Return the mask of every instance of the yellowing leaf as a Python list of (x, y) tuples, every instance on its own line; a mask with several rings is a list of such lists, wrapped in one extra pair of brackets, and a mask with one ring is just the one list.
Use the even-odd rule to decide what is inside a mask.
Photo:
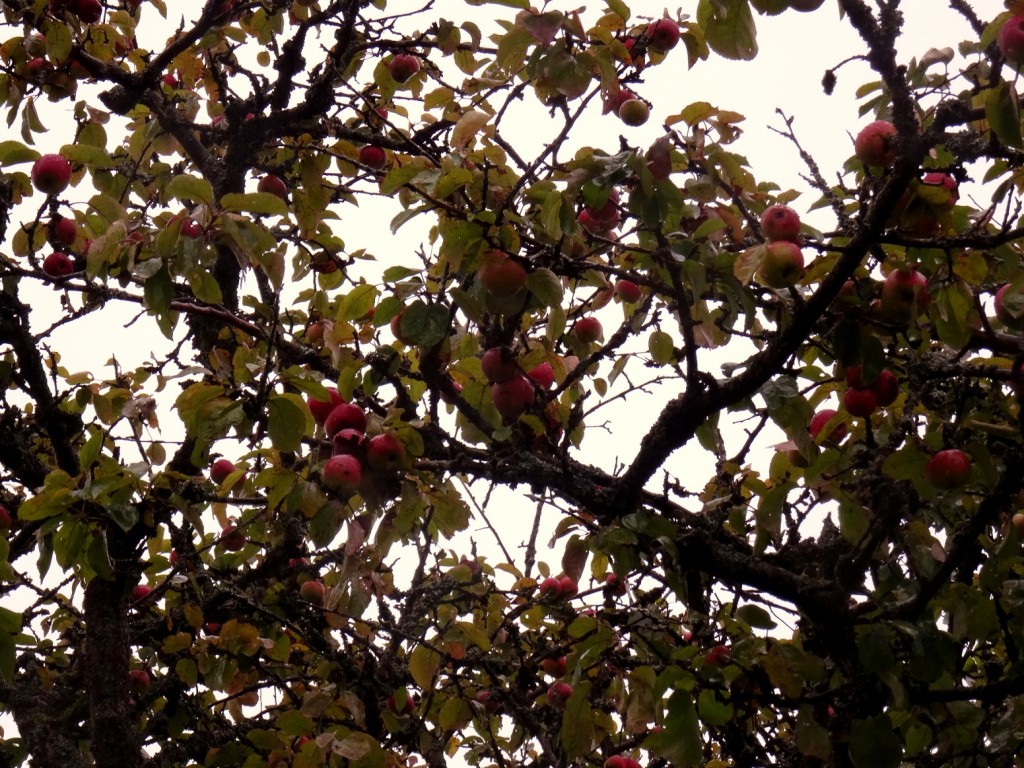
[(451, 142), (452, 147), (456, 149), (463, 149), (467, 147), (472, 139), (486, 124), (489, 119), (489, 115), (478, 110), (471, 110), (461, 117), (455, 126), (452, 133)]

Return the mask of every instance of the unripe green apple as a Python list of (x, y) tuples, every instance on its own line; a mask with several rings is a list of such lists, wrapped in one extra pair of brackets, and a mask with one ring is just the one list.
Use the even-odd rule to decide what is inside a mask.
[(617, 114), (624, 124), (633, 127), (641, 126), (647, 122), (650, 116), (650, 108), (644, 101), (636, 98), (626, 100), (618, 107)]
[(764, 247), (764, 254), (757, 272), (758, 278), (762, 283), (770, 287), (778, 289), (789, 287), (796, 284), (803, 273), (804, 261), (800, 246), (788, 240), (777, 240), (767, 243)]

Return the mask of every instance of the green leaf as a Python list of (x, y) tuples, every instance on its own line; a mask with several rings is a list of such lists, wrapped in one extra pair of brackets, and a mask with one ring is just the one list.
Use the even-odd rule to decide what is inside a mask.
[(899, 768), (903, 753), (901, 741), (893, 729), (892, 724), (887, 716), (881, 715), (867, 720), (853, 720), (850, 736), (850, 757), (856, 768)]
[(628, 21), (631, 15), (629, 7), (621, 0), (606, 0), (609, 10), (610, 10), (620, 16), (624, 21)]
[(736, 613), (739, 618), (753, 628), (758, 628), (769, 629), (775, 627), (776, 623), (771, 617), (767, 610), (755, 604), (748, 603), (740, 607)]
[(795, 741), (797, 748), (802, 754), (822, 760), (827, 760), (831, 754), (831, 738), (828, 730), (813, 719), (813, 707), (805, 706), (800, 709), (797, 718)]
[(71, 162), (98, 168), (112, 168), (116, 165), (107, 152), (103, 148), (76, 143), (62, 146), (59, 153)]
[(581, 757), (590, 753), (593, 749), (594, 729), (593, 711), (589, 701), (589, 693), (591, 685), (589, 681), (580, 681), (574, 685), (573, 692), (567, 701), (563, 714), (561, 732), (561, 741), (567, 758), (572, 759)]
[(194, 687), (198, 682), (198, 670), (195, 660), (188, 658), (180, 658), (175, 665), (175, 673), (177, 677), (189, 687)]
[(660, 365), (665, 365), (674, 361), (675, 357), (674, 343), (672, 337), (667, 333), (663, 331), (653, 331), (648, 340), (648, 349), (654, 362)]
[(314, 723), (309, 717), (296, 710), (286, 710), (275, 718), (275, 725), (281, 730), (293, 737), (308, 735), (312, 733), (314, 728)]
[(189, 285), (198, 300), (211, 304), (220, 304), (223, 298), (220, 286), (214, 276), (208, 270), (199, 268), (187, 276)]
[(286, 202), (273, 194), (261, 192), (255, 193), (230, 193), (223, 196), (221, 200), (221, 205), (224, 210), (236, 212), (246, 212), (264, 215), (287, 215), (288, 209)]
[(297, 451), (301, 445), (301, 440), (304, 435), (312, 432), (312, 418), (302, 398), (291, 392), (269, 398), (267, 403), (268, 421), (268, 430), (273, 446), (280, 451)]
[(423, 690), (432, 690), (435, 676), (440, 668), (442, 658), (440, 654), (424, 645), (417, 645), (410, 654), (409, 661), (409, 672), (416, 684)]
[(652, 751), (680, 768), (692, 768), (701, 764), (703, 757), (703, 748), (698, 717), (691, 694), (682, 690), (676, 690), (669, 698), (667, 712), (662, 731), (648, 738), (645, 743)]
[(752, 60), (758, 52), (756, 37), (756, 26), (747, 0), (700, 0), (697, 12), (698, 24), (704, 29), (707, 42), (710, 47), (725, 58), (739, 60)]
[(98, 457), (103, 444), (104, 433), (100, 430), (94, 430), (92, 434), (79, 450), (79, 463), (82, 470), (90, 468)]
[(716, 726), (723, 725), (731, 720), (733, 715), (733, 707), (729, 704), (718, 700), (713, 690), (707, 689), (700, 692), (698, 699), (698, 711), (701, 721)]
[(366, 316), (376, 305), (379, 292), (377, 287), (367, 284), (357, 286), (342, 298), (338, 313), (339, 318), (343, 320), (354, 320)]
[(155, 273), (147, 279), (144, 285), (144, 295), (146, 306), (152, 311), (158, 314), (163, 314), (169, 310), (174, 294), (174, 289), (170, 274), (165, 264)]
[(41, 156), (39, 152), (15, 140), (9, 140), (0, 142), (0, 166), (5, 166), (14, 165), (27, 162), (33, 162)]
[(404, 313), (401, 318), (400, 327), (401, 334), (418, 346), (430, 347), (443, 341), (449, 334), (450, 317), (448, 309), (438, 304), (430, 304), (417, 300)]
[(563, 297), (562, 284), (558, 277), (550, 270), (546, 268), (540, 268), (528, 273), (526, 280), (526, 286), (533, 295), (547, 307), (560, 306)]
[(202, 178), (185, 174), (179, 174), (169, 181), (165, 190), (168, 195), (178, 200), (203, 202), (212, 205), (215, 199), (213, 189), (209, 182)]
[(415, 165), (398, 166), (390, 170), (381, 183), (380, 189), (382, 195), (389, 196), (400, 188), (414, 179), (426, 169)]

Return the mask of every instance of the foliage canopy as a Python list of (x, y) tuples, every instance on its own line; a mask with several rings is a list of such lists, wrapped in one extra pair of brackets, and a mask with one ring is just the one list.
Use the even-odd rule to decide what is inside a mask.
[[(0, 711), (13, 727), (0, 744), (0, 766), (202, 766), (569, 766), (1013, 766), (1024, 746), (1024, 629), (1021, 380), (1024, 285), (1021, 256), (1024, 148), (1014, 66), (1024, 63), (1024, 42), (999, 33), (1024, 2), (990, 19), (969, 0), (949, 1), (972, 34), (907, 62), (896, 56), (904, 15), (898, 0), (702, 0), (678, 18), (619, 0), (576, 10), (477, 0), (496, 20), (451, 2), (414, 6), (382, 0), (208, 0), (168, 9), (161, 0), (5, 0), (0, 84), (11, 136), (0, 142), (0, 242), (0, 529)], [(867, 127), (842, 169), (819, 167), (785, 119), (781, 133), (805, 163), (806, 190), (780, 190), (739, 155), (742, 114), (706, 102), (674, 104), (652, 143), (635, 139), (653, 104), (644, 79), (659, 67), (699, 69), (708, 58), (755, 59), (760, 19), (799, 10), (837, 15), (857, 32), (876, 79), (857, 92)], [(649, 426), (641, 445), (620, 444), (621, 467), (587, 451), (597, 432), (626, 424)], [(614, 122), (619, 140), (590, 147), (587, 123)], [(424, 233), (418, 253), (395, 256), (389, 245), (410, 229)], [(95, 316), (122, 317), (102, 337), (80, 330)], [(678, 457), (696, 452), (714, 469), (699, 479)], [(779, 204), (814, 212), (796, 233)], [(95, 356), (84, 373), (64, 362), (84, 347)], [(845, 71), (838, 60), (822, 84), (829, 92)], [(347, 246), (368, 230), (380, 248)], [(499, 517), (534, 517), (518, 530)]]

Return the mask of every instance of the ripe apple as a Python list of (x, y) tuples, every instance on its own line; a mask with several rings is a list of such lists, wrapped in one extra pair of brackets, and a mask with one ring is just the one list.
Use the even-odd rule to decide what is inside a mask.
[(1000, 29), (997, 39), (997, 45), (1003, 57), (1007, 62), (1016, 67), (1024, 63), (1024, 15), (1016, 15), (1007, 20)]
[(939, 452), (929, 459), (924, 470), (924, 476), (934, 486), (943, 490), (953, 490), (961, 487), (968, 482), (971, 472), (972, 463), (969, 455), (959, 449), (947, 449)]
[(9, 510), (4, 506), (0, 504), (0, 530), (9, 530), (13, 525), (14, 519)]
[(387, 66), (392, 78), (399, 83), (405, 83), (420, 71), (420, 61), (416, 56), (409, 54), (398, 54), (391, 59)]
[(349, 492), (357, 490), (362, 478), (362, 465), (356, 457), (349, 454), (340, 454), (327, 460), (321, 472), (321, 479), (323, 486), (330, 490), (339, 490)]
[(610, 91), (605, 94), (603, 98), (603, 115), (612, 112), (618, 112), (619, 107), (628, 100), (638, 99), (637, 95), (629, 89), (620, 87), (617, 91)]
[(605, 203), (599, 208), (594, 208), (587, 205), (583, 210), (589, 212), (589, 214), (592, 219), (601, 224), (605, 225), (605, 229), (609, 229), (617, 226), (621, 219), (619, 204), (620, 196), (617, 189), (612, 188)]
[(287, 200), (287, 188), (284, 181), (276, 175), (269, 174), (261, 178), (257, 186), (257, 191), (271, 194), (277, 196), (283, 200)]
[(541, 600), (552, 600), (561, 597), (562, 593), (562, 586), (559, 578), (555, 577), (547, 577), (542, 580), (538, 586), (538, 595)]
[(957, 181), (949, 174), (938, 172), (930, 172), (923, 176), (917, 192), (919, 198), (923, 199), (927, 204), (942, 210), (948, 210), (954, 207), (959, 197)]
[(877, 404), (881, 407), (887, 406), (894, 402), (899, 396), (899, 381), (895, 374), (887, 369), (883, 369), (879, 374), (874, 383), (870, 387), (876, 398)]
[[(833, 409), (822, 409), (813, 416), (810, 422), (808, 431), (813, 439), (817, 440), (825, 425), (835, 417), (837, 412)], [(839, 442), (847, 435), (847, 427), (845, 423), (840, 423), (835, 426), (824, 440), (831, 442)]]
[(772, 205), (764, 211), (760, 219), (761, 231), (767, 239), (772, 241), (781, 240), (796, 242), (799, 236), (801, 221), (797, 212), (785, 205)]
[(573, 329), (578, 339), (583, 343), (589, 344), (597, 341), (603, 338), (603, 329), (599, 320), (592, 316), (587, 316), (579, 319), (573, 324)]
[(65, 190), (69, 184), (72, 174), (72, 168), (71, 163), (59, 154), (44, 154), (34, 162), (31, 172), (31, 180), (36, 189), (48, 195), (55, 195)]
[(606, 596), (624, 596), (627, 592), (628, 586), (625, 579), (619, 577), (617, 573), (611, 572), (606, 575), (603, 591)]
[(711, 648), (704, 658), (705, 663), (712, 666), (723, 666), (729, 659), (731, 651), (728, 645), (719, 644)]
[(865, 418), (869, 417), (878, 407), (877, 397), (872, 389), (849, 388), (844, 394), (843, 403), (848, 413), (854, 416)]
[(500, 347), (491, 347), (484, 352), (481, 358), (481, 368), (488, 381), (494, 383), (507, 381), (521, 372), (514, 355), (508, 347), (502, 346)]
[(625, 100), (618, 108), (617, 114), (624, 124), (633, 127), (641, 126), (647, 122), (650, 116), (650, 108), (643, 100), (636, 98)]
[(325, 588), (322, 582), (314, 580), (309, 580), (302, 583), (299, 590), (300, 597), (305, 600), (315, 605), (322, 605), (325, 592)]
[(327, 386), (326, 390), (329, 397), (327, 401), (319, 400), (311, 396), (307, 400), (307, 404), (316, 423), (322, 426), (334, 408), (344, 403), (343, 399), (336, 388)]
[(380, 170), (386, 167), (388, 163), (387, 154), (383, 148), (373, 145), (365, 145), (358, 151), (358, 160), (361, 164), (376, 170)]
[(54, 71), (54, 67), (50, 61), (42, 56), (31, 58), (25, 65), (25, 76), (30, 80), (37, 83), (46, 83), (49, 78), (50, 73)]
[(871, 123), (864, 127), (858, 134), (855, 140), (855, 155), (866, 166), (882, 167), (890, 165), (894, 161), (896, 153), (895, 138), (897, 134), (897, 129), (891, 122), (880, 120)]
[(648, 47), (653, 51), (664, 53), (674, 48), (680, 40), (680, 29), (677, 22), (668, 18), (662, 18), (648, 25), (646, 32), (648, 39)]
[(643, 296), (642, 290), (638, 284), (628, 279), (619, 279), (615, 285), (615, 294), (626, 303), (633, 304), (639, 302)]
[(60, 252), (55, 252), (48, 255), (44, 260), (42, 264), (42, 271), (48, 276), (54, 278), (66, 277), (75, 271), (73, 260), (67, 254)]
[(565, 676), (567, 672), (567, 664), (565, 655), (557, 658), (547, 658), (542, 660), (540, 666), (544, 673), (557, 678)]
[(767, 243), (764, 247), (764, 253), (757, 273), (759, 281), (772, 288), (780, 289), (792, 286), (800, 279), (804, 268), (804, 261), (801, 249), (797, 244), (788, 240), (778, 240)]
[(392, 470), (399, 468), (404, 462), (406, 457), (406, 448), (393, 434), (383, 433), (373, 436), (366, 445), (366, 455), (367, 463), (375, 469)]
[(243, 533), (233, 524), (227, 524), (222, 529), (220, 543), (227, 551), (238, 551), (244, 548), (247, 540)]
[(556, 682), (549, 687), (546, 696), (549, 703), (558, 708), (564, 708), (568, 699), (570, 698), (573, 692), (573, 688), (570, 684), (563, 682)]
[(590, 209), (585, 208), (577, 215), (577, 220), (581, 227), (592, 234), (605, 235), (618, 223), (617, 221), (613, 224), (598, 220)]
[(359, 430), (351, 428), (344, 428), (335, 433), (332, 438), (332, 455), (340, 455), (345, 454), (360, 455), (365, 441), (365, 436), (363, 432)]
[(517, 293), (525, 284), (527, 273), (522, 264), (501, 251), (491, 251), (486, 256), (483, 264), (478, 271), (477, 278), (481, 285), (492, 295), (500, 298), (509, 297)]
[(342, 429), (354, 429), (364, 432), (367, 424), (366, 414), (360, 407), (352, 403), (341, 403), (333, 408), (324, 422), (324, 427), (328, 436), (332, 437)]
[(137, 602), (143, 600), (151, 594), (153, 590), (148, 585), (142, 584), (138, 584), (133, 589), (131, 593), (131, 598), (132, 602)]
[(1024, 513), (1018, 512), (1011, 517), (1011, 524), (1016, 531), (1019, 537), (1024, 537)]
[(880, 299), (880, 310), (887, 319), (898, 322), (908, 322), (913, 317), (926, 311), (930, 303), (930, 295), (927, 289), (927, 279), (915, 269), (899, 268), (892, 271), (888, 274), (882, 288)]
[(210, 471), (210, 477), (213, 482), (218, 485), (222, 484), (227, 478), (236, 468), (232, 461), (224, 458), (215, 461), (212, 465)]
[(180, 230), (181, 235), (190, 239), (198, 239), (203, 236), (203, 231), (201, 225), (191, 218), (186, 218), (182, 223)]
[(535, 366), (527, 372), (527, 376), (541, 389), (548, 389), (553, 385), (555, 380), (553, 369), (550, 362), (545, 361)]
[(93, 23), (97, 22), (102, 18), (103, 8), (99, 0), (70, 0), (69, 4), (72, 11), (82, 21), (86, 23)]
[(161, 81), (162, 85), (173, 90), (180, 88), (180, 81), (178, 77), (171, 73), (162, 74)]
[(1013, 284), (1009, 283), (999, 288), (995, 295), (994, 306), (996, 317), (1008, 327), (1017, 330), (1024, 330), (1024, 293), (1019, 289), (1013, 289)]
[(147, 671), (142, 669), (129, 670), (128, 677), (129, 688), (132, 693), (139, 694), (145, 691), (150, 687), (151, 681)]
[(387, 701), (387, 707), (390, 712), (398, 716), (402, 716), (411, 715), (415, 710), (415, 703), (412, 696), (407, 689), (400, 689), (390, 696)]
[(559, 580), (561, 598), (565, 599), (569, 599), (576, 596), (578, 593), (578, 585), (575, 580), (568, 576), (562, 576)]

